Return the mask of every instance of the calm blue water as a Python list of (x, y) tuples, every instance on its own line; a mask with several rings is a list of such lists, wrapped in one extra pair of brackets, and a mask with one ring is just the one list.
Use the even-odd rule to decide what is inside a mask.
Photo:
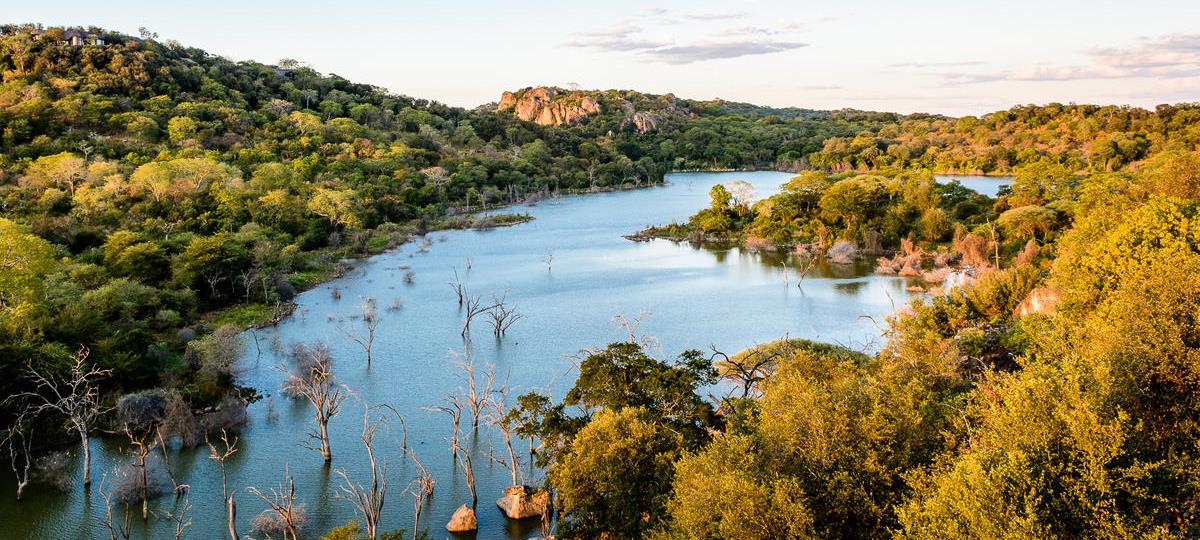
[[(333, 497), (339, 467), (361, 480), (366, 469), (358, 437), (363, 403), (393, 405), (407, 418), (408, 440), (438, 483), (421, 521), (439, 538), (447, 536), (442, 528), (455, 508), (469, 501), (467, 489), (447, 450), (451, 426), (443, 415), (423, 409), (440, 402), (462, 384), (453, 361), (470, 355), (479, 365), (494, 364), (515, 395), (535, 388), (561, 396), (575, 379), (574, 358), (582, 348), (601, 347), (627, 335), (611, 321), (616, 314), (643, 315), (640, 332), (658, 338), (660, 358), (711, 345), (728, 352), (787, 336), (814, 338), (872, 351), (880, 345), (879, 332), (863, 315), (879, 318), (908, 299), (904, 278), (870, 275), (870, 267), (820, 267), (798, 287), (785, 285), (779, 258), (726, 250), (699, 249), (662, 240), (636, 244), (620, 237), (649, 225), (681, 220), (706, 204), (710, 186), (743, 178), (753, 184), (761, 197), (773, 193), (790, 175), (784, 172), (673, 174), (665, 187), (548, 200), (527, 209), (537, 218), (530, 223), (498, 230), (433, 233), (434, 244), (422, 254), (412, 244), (362, 262), (348, 276), (300, 295), (297, 314), (276, 327), (247, 334), (243, 381), (272, 396), (251, 406), (252, 423), (241, 436), (240, 451), (228, 464), (231, 486), (238, 490), (239, 533), (248, 534), (250, 520), (266, 506), (244, 490), (252, 485), (264, 490), (278, 483), (285, 464), (297, 481), (299, 497), (310, 515), (303, 536), (312, 538), (355, 517), (351, 504)], [(325, 341), (335, 353), (337, 375), (357, 396), (333, 422), (333, 470), (324, 467), (318, 453), (302, 447), (312, 422), (308, 405), (275, 396), (283, 376), (274, 368), (290, 361), (270, 351), (272, 339), (281, 343)], [(0, 538), (107, 538), (96, 519), (104, 510), (94, 487), (90, 496), (74, 485), (66, 494), (33, 485), (24, 503), (15, 504), (8, 475), (0, 483)], [(217, 538), (225, 525), (219, 474), (206, 449), (170, 452), (177, 479), (192, 486), (189, 538)], [(483, 427), (472, 440), (478, 479), (480, 538), (521, 538), (539, 534), (536, 524), (513, 524), (493, 504), (509, 481), (507, 471), (485, 458), (497, 436)], [(473, 294), (504, 294), (526, 316), (497, 341), (484, 321), (477, 321), (469, 344), (460, 337), (461, 315), (449, 283), (456, 267)], [(411, 527), (414, 505), (403, 491), (413, 475), (413, 465), (399, 449), (400, 428), (379, 436), (378, 449), (388, 464), (391, 489), (385, 509), (385, 528)], [(376, 297), (381, 321), (370, 371), (363, 354), (338, 328), (357, 329), (360, 298)], [(116, 439), (93, 442), (96, 481), (120, 459), (123, 445)], [(134, 518), (134, 538), (173, 536), (165, 522), (142, 523)], [(152, 503), (158, 512), (170, 510), (170, 497)], [(413, 284), (403, 283), (404, 266), (416, 272)], [(341, 288), (342, 300), (332, 299), (331, 287)], [(384, 309), (398, 299), (404, 307), (394, 311)], [(550, 270), (543, 260), (553, 252)]]
[(1002, 186), (1008, 186), (1012, 184), (1012, 177), (1006, 176), (984, 176), (962, 175), (936, 175), (935, 178), (939, 183), (948, 183), (952, 181), (957, 181), (965, 187), (982, 194), (993, 198), (997, 197), (999, 190)]

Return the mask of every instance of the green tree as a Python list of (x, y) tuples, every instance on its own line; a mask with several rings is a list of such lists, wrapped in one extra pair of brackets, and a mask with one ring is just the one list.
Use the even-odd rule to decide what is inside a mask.
[(44, 309), (44, 282), (46, 275), (55, 267), (54, 250), (48, 242), (29, 233), (26, 229), (7, 219), (0, 218), (0, 316), (0, 329), (12, 332), (23, 332), (33, 330)]
[(590, 537), (640, 538), (656, 525), (663, 515), (673, 476), (673, 464), (682, 450), (682, 440), (678, 433), (659, 423), (652, 413), (642, 408), (626, 408), (617, 410), (606, 409), (601, 411), (577, 434), (572, 448), (550, 472), (550, 480), (555, 487), (562, 515), (558, 524), (562, 535), (572, 537)]

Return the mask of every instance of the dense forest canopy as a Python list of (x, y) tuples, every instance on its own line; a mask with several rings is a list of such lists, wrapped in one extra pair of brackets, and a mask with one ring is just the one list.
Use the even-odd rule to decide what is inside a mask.
[[(887, 320), (885, 347), (875, 355), (804, 340), (783, 340), (736, 353), (685, 351), (671, 359), (656, 358), (631, 328), (629, 341), (587, 351), (574, 386), (562, 399), (530, 392), (493, 419), (506, 435), (528, 438), (557, 502), (559, 536), (614, 538), (1195, 538), (1200, 532), (1200, 167), (1200, 105), (1185, 104), (1143, 109), (1081, 105), (1022, 106), (976, 118), (771, 108), (615, 91), (595, 92), (601, 111), (558, 126), (538, 126), (491, 105), (467, 110), (389, 93), (286, 61), (275, 66), (229, 60), (148, 35), (136, 39), (109, 31), (8, 25), (0, 30), (0, 395), (34, 398), (70, 379), (89, 392), (71, 409), (56, 401), (44, 431), (78, 433), (84, 442), (112, 408), (129, 438), (147, 448), (145, 419), (253, 397), (234, 378), (240, 328), (282, 316), (296, 291), (339, 273), (338, 260), (416, 241), (430, 229), (518, 221), (520, 216), (473, 217), (472, 212), (560, 193), (653, 185), (671, 170), (772, 167), (805, 168), (776, 195), (760, 200), (740, 185), (718, 186), (689, 222), (652, 229), (648, 234), (794, 252), (799, 260), (881, 255), (878, 269), (935, 281), (963, 271), (964, 285), (930, 292)], [(290, 388), (309, 397), (332, 387), (327, 349), (299, 349)], [(934, 172), (1013, 173), (1014, 185), (995, 199), (933, 180)], [(227, 424), (215, 421), (167, 432), (185, 439)], [(637, 112), (659, 112), (652, 130), (629, 120)], [(708, 394), (721, 378), (728, 393), (713, 400)]]

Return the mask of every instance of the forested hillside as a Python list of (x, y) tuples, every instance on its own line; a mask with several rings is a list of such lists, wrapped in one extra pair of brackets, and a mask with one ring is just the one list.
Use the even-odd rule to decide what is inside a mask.
[(1017, 167), (1049, 158), (1075, 171), (1111, 171), (1121, 169), (1173, 145), (1191, 148), (1200, 142), (1200, 107), (1196, 104), (1160, 105), (1153, 112), (1135, 107), (1049, 104), (1045, 106), (1021, 106), (976, 117), (949, 118), (914, 115), (876, 129), (865, 130), (854, 136), (830, 138), (810, 159), (812, 165), (840, 170), (864, 170), (883, 167), (922, 168), (944, 172), (995, 174), (1011, 172)]
[[(460, 217), (466, 213), (569, 191), (586, 191), (654, 184), (671, 169), (765, 167), (796, 162), (830, 136), (854, 134), (861, 126), (856, 120), (827, 117), (787, 122), (708, 109), (651, 133), (604, 117), (586, 125), (541, 126), (486, 107), (468, 110), (394, 94), (283, 60), (276, 66), (234, 61), (148, 35), (138, 39), (99, 29), (69, 29), (9, 25), (0, 28), (0, 199), (5, 258), (0, 309), (4, 309), (0, 394), (8, 394), (29, 365), (57, 365), (82, 347), (126, 389), (157, 385), (167, 373), (200, 401), (219, 399), (222, 385), (195, 388), (196, 360), (183, 361), (185, 343), (225, 322), (244, 324), (278, 317), (295, 291), (337, 273), (336, 260), (392, 247), (432, 228), (514, 221)], [(639, 107), (659, 97), (626, 93)]]

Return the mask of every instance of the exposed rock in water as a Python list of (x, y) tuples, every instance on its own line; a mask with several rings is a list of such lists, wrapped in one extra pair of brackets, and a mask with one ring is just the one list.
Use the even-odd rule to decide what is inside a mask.
[(572, 93), (562, 93), (556, 88), (538, 87), (524, 90), (519, 93), (504, 91), (497, 109), (503, 111), (512, 110), (517, 118), (526, 121), (532, 121), (540, 125), (559, 125), (571, 122), (601, 111), (600, 103), (591, 95)]
[(544, 490), (536, 490), (528, 486), (512, 486), (504, 490), (504, 496), (497, 500), (497, 505), (504, 513), (508, 517), (512, 519), (524, 519), (540, 517), (549, 512), (550, 502), (550, 493)]
[(1039, 287), (1032, 290), (1026, 298), (1019, 304), (1014, 313), (1015, 318), (1032, 313), (1048, 314), (1052, 312), (1061, 299), (1061, 294), (1056, 290), (1046, 287)]
[(477, 530), (478, 525), (474, 510), (466, 505), (462, 505), (456, 510), (447, 524), (446, 529), (450, 532), (468, 532)]
[(854, 242), (847, 240), (840, 240), (833, 245), (826, 253), (826, 257), (833, 263), (844, 264), (852, 263), (859, 256), (858, 248)]

